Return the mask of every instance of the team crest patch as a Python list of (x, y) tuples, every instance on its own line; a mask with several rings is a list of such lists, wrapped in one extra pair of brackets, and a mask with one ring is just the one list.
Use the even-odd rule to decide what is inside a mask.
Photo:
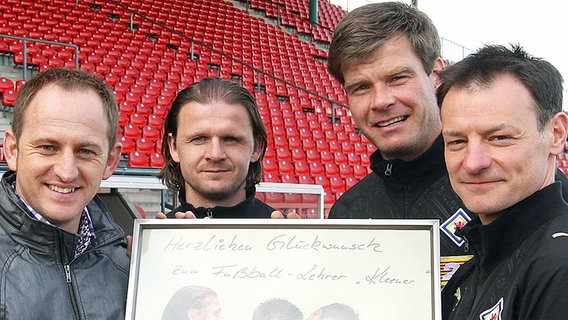
[(461, 247), (465, 241), (461, 238), (455, 235), (455, 231), (459, 228), (463, 227), (466, 223), (470, 221), (471, 219), (464, 210), (461, 208), (458, 210), (439, 227), (445, 235), (446, 234), (457, 246)]
[(501, 314), (503, 310), (503, 298), (501, 298), (496, 305), (480, 314), (480, 320), (500, 320), (502, 319)]
[(459, 267), (472, 258), (472, 255), (465, 255), (461, 256), (448, 256), (440, 258), (440, 269), (441, 281), (442, 289), (446, 285), (449, 280), (458, 269)]

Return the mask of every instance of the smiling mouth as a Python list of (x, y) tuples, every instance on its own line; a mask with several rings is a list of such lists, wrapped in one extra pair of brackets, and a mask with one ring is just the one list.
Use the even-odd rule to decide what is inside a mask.
[(386, 127), (403, 121), (407, 119), (409, 117), (407, 116), (400, 116), (402, 117), (397, 117), (384, 122), (380, 122), (375, 125), (378, 127)]
[(51, 185), (50, 184), (50, 189), (53, 191), (66, 194), (69, 193), (74, 192), (75, 190), (75, 188), (63, 188)]

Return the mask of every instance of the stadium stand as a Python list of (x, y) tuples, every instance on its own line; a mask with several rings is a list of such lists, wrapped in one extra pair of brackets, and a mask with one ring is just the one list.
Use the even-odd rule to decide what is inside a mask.
[[(0, 5), (0, 61), (2, 66), (12, 65), (24, 75), (18, 80), (0, 75), (0, 92), (4, 109), (12, 107), (18, 89), (29, 74), (57, 66), (73, 67), (77, 65), (104, 78), (114, 91), (120, 108), (119, 138), (123, 145), (124, 168), (146, 169), (152, 174), (163, 165), (161, 150), (161, 125), (170, 103), (180, 89), (205, 77), (219, 77), (236, 81), (255, 94), (264, 123), (268, 130), (268, 149), (264, 163), (264, 182), (321, 183), (327, 196), (325, 200), (327, 209), (346, 190), (369, 172), (369, 156), (375, 149), (357, 130), (345, 105), (347, 100), (340, 84), (327, 73), (325, 61), (327, 56), (326, 47), (331, 39), (333, 28), (347, 12), (325, 0), (319, 0), (318, 24), (310, 24), (308, 0), (160, 0), (83, 1), (69, 0), (5, 0)], [(265, 199), (282, 202), (308, 199), (309, 195), (297, 197), (268, 194)], [(559, 162), (560, 167), (567, 173), (568, 163), (564, 156)], [(59, 44), (78, 46), (78, 53), (71, 47)], [(26, 42), (13, 37), (27, 37)]]

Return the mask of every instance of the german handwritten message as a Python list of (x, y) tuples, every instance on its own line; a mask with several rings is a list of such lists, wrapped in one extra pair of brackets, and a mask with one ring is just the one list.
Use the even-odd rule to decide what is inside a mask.
[(434, 241), (431, 227), (407, 228), (338, 227), (331, 224), (311, 228), (300, 225), (276, 226), (272, 224), (264, 226), (230, 225), (199, 227), (190, 224), (183, 228), (156, 228), (143, 231), (140, 237), (138, 261), (133, 272), (137, 272), (136, 319), (157, 319), (173, 294), (180, 288), (191, 285), (205, 286), (214, 290), (219, 298), (224, 318), (249, 320), (261, 302), (276, 299), (285, 299), (299, 307), (307, 318), (319, 308), (333, 303), (347, 305), (356, 311), (360, 320), (390, 319), (435, 319), (434, 295), (438, 294), (439, 280), (433, 273), (438, 265), (433, 256)]

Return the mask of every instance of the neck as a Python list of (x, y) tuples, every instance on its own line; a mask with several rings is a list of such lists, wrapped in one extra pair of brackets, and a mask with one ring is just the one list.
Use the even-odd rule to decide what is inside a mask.
[(246, 199), (246, 193), (244, 189), (236, 192), (229, 196), (225, 195), (217, 197), (200, 195), (190, 191), (186, 191), (186, 202), (191, 204), (198, 209), (199, 207), (210, 208), (219, 206), (224, 207), (232, 207), (240, 203)]

